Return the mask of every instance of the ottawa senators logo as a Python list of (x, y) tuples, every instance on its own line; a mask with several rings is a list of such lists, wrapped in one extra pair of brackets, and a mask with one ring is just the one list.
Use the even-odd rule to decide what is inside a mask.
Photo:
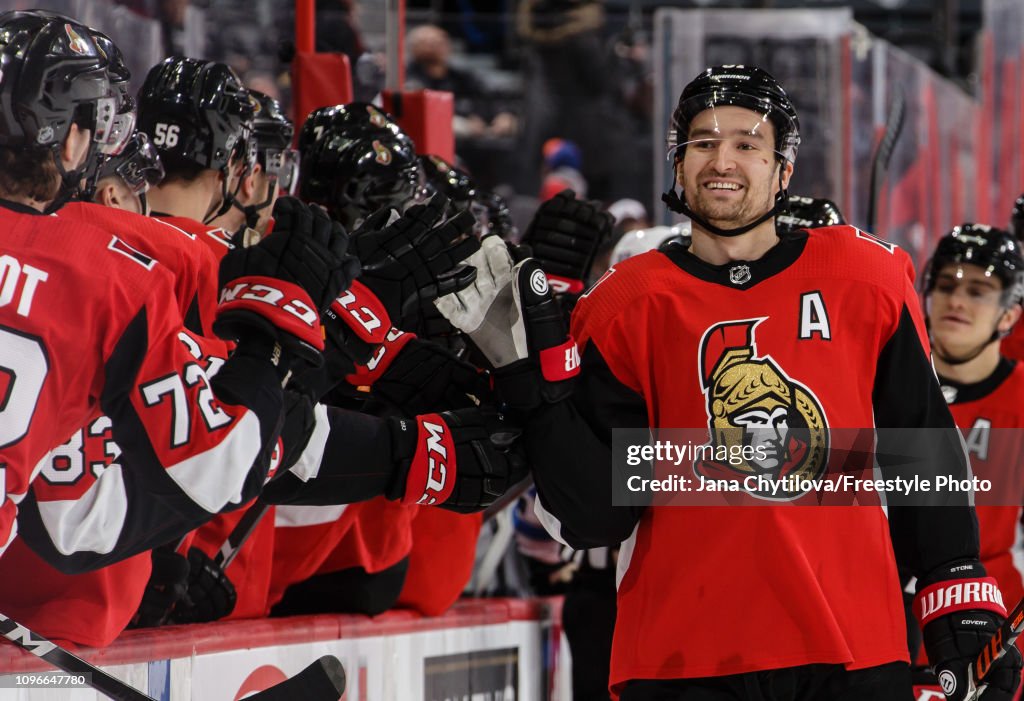
[(829, 436), (827, 421), (819, 401), (807, 387), (789, 377), (768, 354), (758, 355), (753, 331), (765, 318), (718, 323), (705, 331), (700, 344), (700, 380), (706, 397), (710, 441), (702, 453), (707, 458), (693, 463), (694, 473), (707, 479), (738, 481), (753, 496), (781, 500), (796, 499), (807, 492), (782, 489), (773, 494), (769, 491), (747, 488), (755, 482), (744, 478), (761, 475), (773, 481), (791, 477), (793, 483), (820, 477), (828, 462)]
[(367, 105), (366, 110), (369, 116), (369, 121), (371, 125), (380, 128), (386, 128), (388, 125), (388, 121), (384, 114), (382, 113), (376, 108), (371, 105)]
[(371, 144), (376, 155), (374, 160), (378, 163), (385, 166), (390, 164), (392, 160), (392, 153), (378, 140), (374, 140)]
[(82, 55), (96, 55), (96, 51), (93, 51), (91, 43), (87, 41), (79, 34), (74, 30), (70, 24), (65, 23), (64, 27), (68, 42), (68, 46), (72, 52)]

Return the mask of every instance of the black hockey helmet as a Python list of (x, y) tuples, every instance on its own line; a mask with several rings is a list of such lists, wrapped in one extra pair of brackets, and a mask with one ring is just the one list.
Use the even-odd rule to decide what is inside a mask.
[(368, 124), (368, 118), (362, 117), (352, 124), (335, 107), (314, 111), (303, 127), (299, 140), (301, 163), (299, 190), (302, 199), (324, 205), (336, 218), (349, 228), (379, 208), (392, 207), (402, 210), (421, 193), (419, 164), (411, 140), (406, 136), (397, 137), (391, 129)]
[(452, 206), (460, 210), (467, 209), (476, 193), (476, 187), (468, 173), (454, 166), (441, 157), (434, 155), (420, 155), (419, 160), (425, 181), (425, 185), (430, 192), (440, 192), (447, 197)]
[(688, 138), (691, 122), (701, 112), (719, 106), (737, 106), (751, 110), (772, 123), (775, 131), (775, 152), (780, 158), (794, 162), (800, 141), (799, 122), (796, 110), (789, 97), (775, 78), (762, 69), (753, 66), (725, 65), (708, 68), (688, 84), (681, 93), (673, 115), (668, 139), (670, 151), (680, 158)]
[(840, 225), (846, 223), (836, 204), (829, 199), (804, 197), (799, 195), (790, 195), (787, 199), (786, 210), (776, 216), (776, 229), (777, 233), (791, 232), (803, 229)]
[(282, 109), (278, 101), (259, 91), (249, 90), (255, 105), (255, 115), (253, 125), (257, 160), (267, 173), (276, 180), (278, 186), (291, 195), (297, 185), (298, 175), (298, 153), (291, 145), (294, 134), (294, 126)]
[(318, 141), (328, 135), (352, 138), (357, 135), (382, 131), (389, 132), (393, 138), (407, 143), (414, 150), (412, 141), (401, 128), (392, 116), (370, 103), (355, 102), (346, 104), (317, 108), (307, 116), (299, 136), (298, 145), (300, 151), (304, 152), (313, 141)]
[(1003, 307), (1024, 303), (1024, 259), (1021, 252), (1021, 243), (1010, 232), (982, 224), (965, 223), (954, 228), (939, 240), (933, 255), (926, 265), (923, 278), (925, 296), (934, 290), (939, 272), (948, 265), (972, 264), (981, 268), (987, 276), (997, 277), (1003, 285)]
[[(765, 122), (773, 124), (775, 134), (773, 148), (778, 164), (779, 189), (773, 206), (756, 219), (740, 227), (725, 229), (716, 226), (690, 208), (683, 194), (678, 194), (674, 187), (662, 195), (662, 199), (670, 210), (686, 215), (704, 229), (718, 236), (729, 237), (741, 235), (785, 211), (787, 195), (784, 185), (783, 165), (794, 162), (800, 141), (799, 122), (795, 108), (780, 84), (767, 72), (757, 67), (737, 65), (726, 65), (708, 68), (688, 84), (682, 92), (673, 115), (668, 140), (670, 158), (677, 162), (682, 159), (691, 135), (691, 123), (702, 112), (719, 107), (742, 107), (752, 112), (748, 132), (757, 133)], [(715, 141), (719, 136), (702, 136), (697, 141)]]
[(1010, 221), (1010, 232), (1016, 236), (1020, 240), (1024, 240), (1024, 193), (1015, 201), (1013, 208)]
[(0, 13), (0, 145), (11, 146), (25, 145), (60, 148), (73, 122), (92, 131), (94, 143), (107, 143), (117, 110), (116, 101), (111, 98), (106, 56), (99, 51), (88, 28), (72, 19), (50, 13), (31, 11)]
[(223, 63), (180, 57), (171, 57), (153, 67), (147, 75), (138, 97), (138, 128), (145, 132), (163, 157), (174, 156), (212, 170), (224, 170), (234, 156), (240, 157), (250, 166), (255, 160), (255, 146), (251, 137), (255, 110), (254, 102), (233, 69)]
[(519, 232), (513, 220), (507, 202), (499, 195), (491, 191), (476, 189), (469, 208), (476, 218), (477, 224), (474, 228), (474, 232), (481, 237), (492, 234), (500, 236), (503, 240), (516, 242), (519, 238)]
[(164, 178), (164, 169), (157, 151), (144, 132), (135, 131), (124, 148), (118, 155), (107, 157), (100, 165), (98, 179), (115, 176), (120, 177), (135, 194), (143, 193), (150, 186), (158, 184)]

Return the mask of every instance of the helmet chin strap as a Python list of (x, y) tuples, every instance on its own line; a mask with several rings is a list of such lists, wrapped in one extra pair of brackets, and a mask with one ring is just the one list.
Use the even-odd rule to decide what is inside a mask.
[(222, 199), (219, 208), (213, 213), (204, 218), (202, 224), (210, 224), (213, 220), (225, 215), (233, 205), (244, 211), (236, 196), (241, 188), (243, 180), (248, 172), (243, 173), (240, 178), (234, 192), (228, 192), (228, 186), (230, 163), (220, 171), (223, 177), (221, 187), (221, 193)]
[(780, 165), (779, 172), (779, 182), (780, 188), (775, 198), (774, 205), (760, 217), (745, 225), (731, 229), (723, 229), (712, 224), (703, 217), (692, 210), (686, 201), (684, 196), (677, 194), (675, 186), (668, 192), (662, 194), (661, 199), (671, 211), (683, 214), (709, 232), (718, 236), (727, 237), (734, 237), (744, 234), (765, 222), (773, 218), (786, 209), (788, 196), (782, 181), (782, 169)]
[(88, 165), (94, 162), (97, 146), (91, 139), (83, 166), (69, 171), (65, 169), (60, 154), (60, 144), (54, 144), (51, 151), (55, 165), (61, 180), (57, 195), (47, 206), (44, 211), (45, 214), (51, 214), (59, 210), (65, 204), (81, 192), (81, 180)]
[[(997, 319), (989, 339), (982, 344), (975, 350), (961, 357), (955, 357), (949, 354), (932, 338), (932, 346), (934, 354), (945, 363), (952, 366), (957, 366), (965, 364), (975, 359), (993, 343), (996, 342), (1009, 335), (1010, 331), (1002, 332), (998, 330), (999, 319)], [(926, 328), (929, 332), (929, 337), (931, 337), (930, 330), (930, 316), (925, 317)], [(1000, 313), (1000, 320), (1004, 313), (1009, 310), (1005, 309)]]

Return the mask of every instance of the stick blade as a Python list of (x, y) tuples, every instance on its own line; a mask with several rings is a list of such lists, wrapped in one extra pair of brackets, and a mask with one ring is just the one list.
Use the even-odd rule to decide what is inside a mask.
[(294, 699), (304, 699), (310, 701), (338, 701), (345, 691), (346, 685), (346, 675), (342, 663), (334, 655), (325, 655), (292, 677), (263, 691), (247, 697), (245, 701), (290, 701)]

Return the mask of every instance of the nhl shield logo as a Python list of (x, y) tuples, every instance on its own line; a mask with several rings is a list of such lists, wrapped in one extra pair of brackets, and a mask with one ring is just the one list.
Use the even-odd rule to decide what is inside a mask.
[(735, 285), (743, 285), (750, 281), (752, 276), (749, 265), (744, 264), (731, 267), (729, 271), (729, 278), (731, 283)]

